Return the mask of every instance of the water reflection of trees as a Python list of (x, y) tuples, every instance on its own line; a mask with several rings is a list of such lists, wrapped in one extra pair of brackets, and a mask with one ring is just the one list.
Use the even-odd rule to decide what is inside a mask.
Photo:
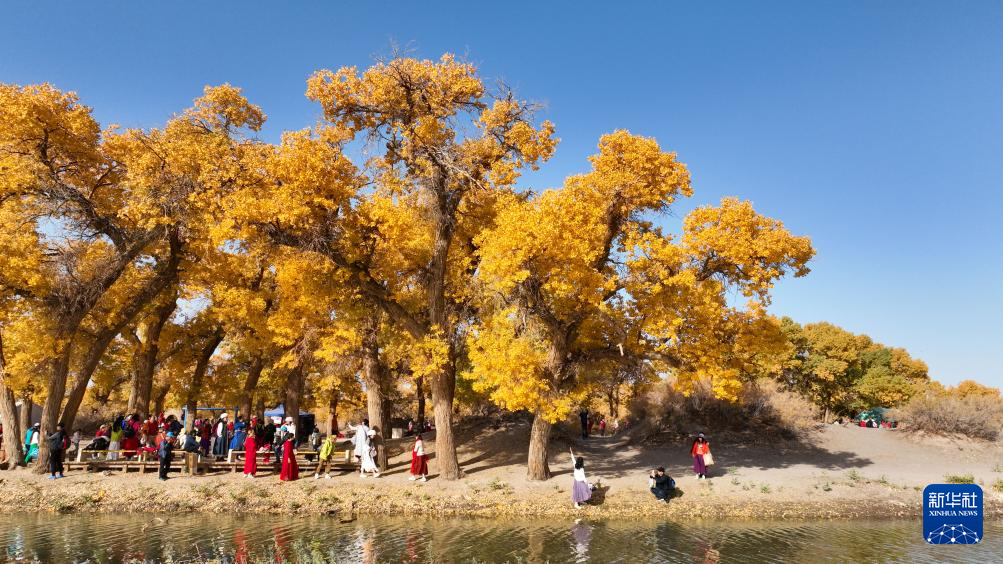
[[(117, 562), (122, 561), (220, 561), (241, 564), (256, 562), (442, 562), (465, 561), (492, 562), (758, 562), (874, 561), (929, 561), (935, 557), (922, 540), (919, 522), (881, 522), (745, 523), (696, 522), (683, 524), (663, 521), (515, 520), (368, 518), (343, 524), (336, 519), (262, 516), (239, 517), (192, 515), (155, 517), (147, 514), (90, 516), (16, 515), (0, 522), (0, 538), (5, 545), (0, 560)], [(1003, 543), (996, 540), (1003, 528), (990, 524), (986, 542), (968, 549), (966, 556), (982, 562), (990, 562)]]

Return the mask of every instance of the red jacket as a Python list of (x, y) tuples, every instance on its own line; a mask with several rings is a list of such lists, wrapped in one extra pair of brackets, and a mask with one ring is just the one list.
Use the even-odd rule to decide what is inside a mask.
[(696, 442), (694, 443), (691, 449), (691, 455), (694, 456), (707, 454), (709, 451), (710, 453), (709, 442), (702, 442), (704, 443)]

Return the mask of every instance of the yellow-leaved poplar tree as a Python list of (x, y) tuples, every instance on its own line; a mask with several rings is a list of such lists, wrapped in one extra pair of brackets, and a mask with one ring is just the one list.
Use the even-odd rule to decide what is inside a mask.
[[(529, 449), (528, 476), (536, 481), (549, 478), (548, 443), (552, 424), (565, 418), (596, 382), (602, 363), (649, 363), (656, 369), (675, 369), (684, 387), (697, 378), (709, 378), (720, 397), (733, 397), (741, 374), (752, 369), (761, 350), (782, 346), (778, 325), (764, 316), (770, 285), (788, 270), (802, 276), (813, 251), (807, 239), (790, 235), (779, 222), (758, 216), (748, 204), (727, 198), (719, 207), (698, 208), (686, 218), (681, 241), (665, 234), (647, 219), (651, 214), (667, 212), (677, 197), (691, 195), (690, 176), (685, 166), (651, 139), (618, 131), (600, 138), (599, 153), (591, 157), (592, 172), (568, 178), (561, 189), (547, 191), (527, 200), (514, 200), (498, 213), (494, 227), (479, 234), (479, 285), (484, 289), (481, 319), (469, 335), (471, 369), (466, 376), (503, 408), (529, 410), (534, 416)], [(726, 296), (732, 287), (739, 290), (752, 301), (744, 310), (729, 306)]]

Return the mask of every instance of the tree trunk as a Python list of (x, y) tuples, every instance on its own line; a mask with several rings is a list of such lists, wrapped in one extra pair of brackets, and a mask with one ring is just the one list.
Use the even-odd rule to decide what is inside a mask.
[(18, 416), (19, 426), (22, 432), (21, 436), (25, 435), (24, 434), (31, 425), (32, 397), (30, 393), (25, 393), (22, 397), (22, 401)]
[(417, 428), (419, 432), (424, 429), (425, 419), (426, 404), (424, 380), (424, 376), (419, 376), (416, 380), (417, 410)]
[(252, 413), (252, 407), (255, 387), (256, 388), (261, 374), (263, 370), (264, 362), (260, 355), (256, 355), (253, 359), (249, 368), (247, 377), (244, 383), (240, 408), (240, 414), (249, 421)]
[[(87, 386), (105, 351), (116, 336), (123, 331), (130, 322), (176, 278), (178, 264), (180, 260), (180, 250), (172, 243), (172, 253), (163, 270), (145, 285), (119, 312), (112, 324), (101, 329), (86, 356), (75, 381), (66, 405), (63, 410), (61, 419), (68, 431), (72, 427), (86, 392)], [(153, 323), (158, 326), (154, 334), (146, 338), (151, 341), (147, 344), (152, 350), (152, 357), (144, 362), (149, 365), (149, 378), (152, 386), (152, 375), (156, 360), (160, 330), (176, 307), (176, 299), (157, 309), (158, 319)], [(143, 410), (148, 409), (148, 392)]]
[(435, 459), (440, 477), (449, 480), (456, 480), (462, 477), (457, 455), (452, 422), (452, 408), (455, 391), (455, 381), (454, 366), (449, 365), (445, 374), (440, 373), (431, 378), (431, 388), (435, 427)]
[(829, 414), (829, 408), (825, 407), (823, 414), (823, 424), (828, 424)]
[(378, 440), (374, 441), (377, 452), (375, 460), (381, 471), (386, 471), (388, 460), (386, 448), (386, 439), (389, 435), (389, 422), (386, 395), (386, 387), (387, 371), (380, 359), (377, 337), (378, 322), (370, 324), (363, 336), (363, 376), (366, 387), (367, 413), (370, 423), (370, 428), (376, 430)]
[(8, 469), (15, 469), (19, 464), (21, 457), (21, 444), (22, 428), (18, 420), (15, 397), (12, 391), (6, 384), (6, 367), (3, 344), (2, 335), (0, 333), (0, 422), (4, 423), (3, 442), (2, 447), (8, 455)]
[(3, 377), (4, 369), (0, 365), (0, 422), (4, 424), (3, 441), (2, 448), (6, 451), (8, 458), (8, 469), (16, 469), (21, 458), (21, 442), (22, 430), (18, 422), (14, 393), (7, 387)]
[(177, 295), (175, 295), (158, 308), (152, 321), (146, 325), (145, 339), (139, 342), (138, 335), (134, 342), (138, 341), (139, 346), (133, 356), (133, 375), (128, 408), (129, 412), (149, 413), (154, 376), (158, 362), (160, 339), (163, 328), (170, 319), (177, 307)]
[(188, 417), (186, 423), (186, 430), (191, 430), (197, 408), (198, 398), (200, 394), (202, 382), (209, 366), (209, 362), (216, 349), (222, 341), (224, 336), (222, 329), (217, 329), (215, 333), (211, 335), (209, 339), (201, 350), (193, 375), (191, 384), (188, 389), (186, 395), (183, 405), (188, 407)]
[(170, 389), (169, 383), (168, 383), (155, 389), (152, 393), (153, 413), (158, 414), (165, 412), (165, 404), (166, 396)]
[(332, 391), (329, 403), (329, 429), (328, 433), (333, 437), (337, 437), (339, 428), (337, 411), (338, 407), (340, 391), (336, 389)]
[(87, 386), (103, 355), (117, 333), (107, 330), (98, 335), (97, 339), (91, 346), (77, 375), (62, 413), (61, 420), (69, 431), (72, 427), (86, 393)]
[(550, 479), (550, 473), (548, 459), (549, 440), (553, 424), (544, 419), (539, 413), (535, 413), (530, 436), (527, 479), (541, 481)]
[(256, 407), (255, 414), (262, 420), (264, 420), (265, 405), (263, 399), (259, 398), (257, 402)]
[(435, 201), (432, 218), (435, 232), (429, 264), (427, 294), (429, 328), (432, 334), (446, 340), (448, 347), (447, 363), (438, 373), (432, 374), (429, 383), (431, 389), (436, 428), (435, 449), (435, 459), (439, 472), (439, 477), (448, 480), (456, 480), (462, 477), (457, 455), (452, 422), (452, 412), (456, 380), (456, 352), (452, 325), (447, 311), (445, 294), (449, 253), (456, 223), (455, 216), (459, 201), (454, 199), (448, 189), (448, 173), (440, 167), (435, 175), (432, 184)]
[(49, 456), (48, 441), (43, 439), (50, 434), (55, 432), (62, 406), (62, 401), (65, 393), (72, 349), (72, 342), (67, 334), (61, 331), (57, 339), (64, 339), (63, 348), (58, 357), (50, 361), (51, 366), (47, 386), (47, 396), (42, 410), (40, 426), (40, 436), (38, 454), (34, 472), (41, 474), (47, 472)]
[(286, 380), (284, 410), (284, 416), (292, 418), (297, 430), (297, 439), (304, 431), (300, 428), (299, 419), (300, 408), (303, 390), (304, 379), (303, 370), (301, 365), (297, 365), (288, 372)]

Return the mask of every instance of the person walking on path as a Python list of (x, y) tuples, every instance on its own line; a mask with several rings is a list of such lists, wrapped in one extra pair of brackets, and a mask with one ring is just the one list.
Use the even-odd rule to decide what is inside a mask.
[[(374, 478), (380, 477), (380, 472), (375, 460), (376, 448), (372, 446), (368, 446), (366, 450), (362, 454), (360, 470), (360, 478), (365, 478), (367, 472), (371, 472)], [(366, 437), (368, 439), (365, 444), (371, 445), (378, 431), (374, 428), (368, 430)]]
[(50, 453), (49, 461), (50, 479), (63, 478), (63, 456), (68, 443), (67, 436), (65, 432), (64, 424), (61, 422), (57, 424), (56, 432), (48, 437)]
[(581, 433), (582, 439), (588, 439), (589, 418), (589, 414), (587, 409), (582, 409), (579, 414), (580, 421), (581, 425)]
[(599, 425), (599, 432), (601, 437), (605, 437), (606, 435), (607, 423), (605, 416), (600, 420)]
[(671, 497), (675, 489), (675, 482), (670, 476), (666, 475), (664, 467), (657, 467), (653, 473), (649, 475), (649, 488), (653, 495), (660, 501), (667, 503)]
[(418, 480), (423, 482), (427, 481), (428, 467), (427, 461), (428, 457), (424, 450), (422, 434), (418, 433), (411, 451), (412, 457), (409, 480), (413, 481)]
[(163, 481), (167, 480), (173, 458), (173, 452), (175, 445), (175, 433), (168, 431), (165, 438), (161, 442), (158, 449), (159, 467), (159, 480)]
[(256, 431), (253, 428), (248, 431), (247, 436), (243, 446), (245, 453), (245, 462), (243, 472), (244, 477), (252, 479), (256, 477), (257, 465), (256, 461), (257, 453)]
[(589, 502), (591, 495), (591, 488), (586, 478), (584, 466), (584, 458), (575, 456), (572, 448), (570, 450), (572, 461), (574, 465), (573, 478), (573, 484), (571, 494), (573, 503), (576, 508), (581, 508), (583, 503)]
[(691, 448), (691, 455), (694, 461), (693, 469), (698, 479), (706, 479), (708, 462), (707, 458), (711, 457), (709, 443), (706, 439), (704, 433), (699, 433), (697, 437), (694, 441)]
[(333, 463), (335, 442), (332, 434), (328, 434), (323, 441), (320, 446), (318, 454), (318, 465), (313, 479), (319, 479), (323, 468), (324, 472), (324, 479), (330, 479), (330, 470)]
[(38, 457), (39, 445), (40, 423), (35, 423), (26, 431), (24, 443), (25, 458), (24, 459), (25, 464), (29, 464)]
[(280, 481), (294, 481), (298, 479), (299, 475), (299, 470), (296, 458), (296, 450), (294, 445), (295, 439), (295, 435), (289, 431), (285, 431), (282, 437), (283, 442), (282, 449), (282, 462), (280, 476)]
[(350, 430), (354, 430), (355, 434), (353, 438), (354, 448), (354, 456), (361, 465), (364, 453), (368, 452), (370, 447), (369, 434), (369, 419), (364, 419), (362, 424), (356, 427), (349, 423), (348, 426)]

